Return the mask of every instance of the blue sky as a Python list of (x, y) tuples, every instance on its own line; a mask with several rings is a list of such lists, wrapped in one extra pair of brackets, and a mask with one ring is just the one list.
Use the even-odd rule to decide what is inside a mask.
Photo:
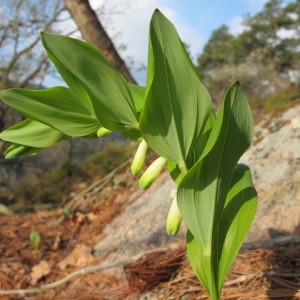
[[(96, 9), (103, 5), (106, 11), (112, 11), (121, 10), (127, 7), (125, 13), (105, 14), (100, 16), (100, 20), (113, 40), (117, 48), (122, 44), (126, 45), (126, 50), (118, 52), (128, 64), (132, 60), (131, 71), (139, 84), (143, 85), (145, 81), (145, 70), (137, 71), (142, 66), (146, 66), (147, 62), (148, 32), (149, 24), (152, 13), (156, 7), (159, 9), (167, 16), (177, 29), (182, 40), (190, 45), (190, 51), (194, 60), (201, 52), (205, 44), (208, 40), (213, 30), (218, 28), (223, 24), (227, 24), (233, 34), (240, 33), (243, 28), (241, 22), (243, 17), (248, 13), (252, 15), (260, 11), (268, 0), (137, 0), (133, 1), (125, 0), (90, 0), (91, 6)], [(284, 0), (284, 2), (291, 2), (291, 0)]]

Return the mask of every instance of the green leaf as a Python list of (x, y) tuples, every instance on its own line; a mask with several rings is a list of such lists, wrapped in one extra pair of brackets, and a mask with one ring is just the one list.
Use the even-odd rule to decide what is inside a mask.
[(45, 148), (53, 145), (63, 139), (69, 139), (72, 137), (67, 136), (61, 132), (53, 128), (34, 120), (30, 119), (26, 119), (7, 129), (0, 134), (0, 138), (7, 141), (17, 144), (21, 144), (25, 146), (35, 147), (40, 148)]
[[(225, 207), (222, 212), (221, 217), (212, 242), (212, 248), (215, 249), (214, 253), (211, 257), (204, 255), (204, 248), (193, 236), (190, 231), (187, 234), (187, 251), (189, 260), (194, 271), (201, 282), (210, 293), (214, 292), (219, 295), (227, 273), (253, 221), (256, 209), (257, 201), (257, 193), (252, 183), (250, 171), (248, 167), (244, 165), (237, 165), (232, 178), (231, 187), (227, 195)], [(217, 274), (213, 273), (217, 268)]]
[[(140, 86), (133, 84), (127, 83), (127, 85), (131, 93), (132, 98), (135, 105), (136, 113), (138, 120), (139, 120), (141, 112), (142, 112), (145, 102), (146, 98), (146, 87)], [(130, 129), (128, 129), (121, 131), (122, 135), (126, 138), (132, 140), (141, 140), (142, 138), (141, 133), (139, 128), (133, 127)]]
[(200, 80), (195, 70), (173, 25), (157, 10), (153, 14), (150, 26), (150, 41), (148, 63), (148, 71), (147, 88), (148, 92), (146, 102), (141, 115), (140, 124), (141, 131), (143, 136), (151, 148), (155, 150), (159, 155), (177, 163), (183, 169), (187, 168), (186, 164), (188, 155), (201, 136), (210, 113), (211, 98), (207, 90)]
[(215, 241), (215, 245), (223, 245), (222, 250), (220, 249), (220, 254), (218, 255), (219, 261), (219, 289), (221, 287), (226, 275), (240, 248), (253, 221), (255, 215), (257, 204), (257, 193), (252, 182), (250, 169), (246, 165), (240, 164), (235, 169), (232, 180), (231, 187), (227, 195), (225, 206), (222, 212)]
[[(213, 126), (216, 117), (212, 109), (209, 117), (206, 122), (205, 128), (202, 134), (195, 145), (191, 150), (187, 158), (187, 164), (188, 166), (192, 166), (199, 160), (206, 145)], [(170, 174), (173, 179), (177, 185), (179, 185), (181, 181), (186, 174), (186, 172), (182, 172), (182, 170), (180, 170), (180, 166), (176, 163), (172, 161), (168, 161), (167, 167)]]
[(35, 155), (41, 152), (44, 148), (36, 148), (24, 145), (16, 144), (12, 144), (5, 152), (4, 154), (6, 159), (17, 158), (15, 157), (24, 156), (30, 156)]
[(239, 84), (235, 83), (227, 91), (223, 105), (216, 119), (205, 148), (200, 159), (188, 173), (184, 178), (179, 186), (178, 193), (178, 205), (183, 217), (186, 221), (189, 229), (202, 245), (206, 245), (209, 254), (213, 230), (215, 221), (219, 219), (222, 210), (224, 205), (233, 170), (239, 159), (251, 143), (253, 134), (253, 122), (250, 108)]
[(213, 277), (210, 260), (211, 256), (204, 255), (203, 251), (203, 247), (201, 247), (201, 245), (194, 237), (190, 231), (191, 230), (188, 230), (186, 236), (187, 255), (192, 268), (196, 275), (199, 280), (204, 287), (210, 294), (211, 296), (211, 287), (210, 278), (214, 278)]
[(21, 156), (28, 156), (35, 155), (41, 152), (44, 148), (49, 147), (53, 145), (62, 140), (67, 140), (72, 138), (66, 135), (59, 131), (51, 127), (34, 120), (30, 119), (26, 119), (7, 129), (0, 134), (0, 138), (13, 143), (5, 152), (5, 158), (13, 158)]
[(81, 100), (89, 110), (94, 112), (102, 126), (112, 131), (123, 131), (134, 128), (138, 129), (138, 121), (135, 104), (131, 96), (130, 90), (124, 79), (115, 68), (110, 65), (97, 48), (85, 42), (68, 37), (47, 33), (42, 33), (42, 42), (50, 58), (63, 78), (70, 88)]
[(83, 106), (81, 104), (70, 90), (70, 89), (63, 87), (54, 87), (49, 89), (41, 90), (9, 89), (0, 91), (0, 98), (8, 105), (25, 115), (41, 123), (45, 124), (58, 130), (69, 136), (85, 136), (96, 132), (101, 126), (95, 117)]
[(183, 179), (180, 184), (178, 190), (178, 206), (183, 217), (192, 235), (201, 247), (205, 268), (201, 271), (210, 273), (202, 275), (203, 284), (208, 287), (209, 293), (215, 293), (218, 285), (218, 260), (216, 256), (218, 252), (218, 247), (214, 247), (213, 237), (217, 230), (230, 186), (231, 180), (236, 164), (251, 143), (253, 135), (253, 122), (250, 108), (243, 92), (238, 83), (235, 83), (228, 89), (221, 109), (214, 123), (205, 148), (199, 160)]
[(132, 96), (133, 102), (134, 100), (135, 108), (137, 113), (141, 113), (142, 110), (144, 106), (146, 99), (146, 87), (128, 83), (129, 84), (127, 84)]

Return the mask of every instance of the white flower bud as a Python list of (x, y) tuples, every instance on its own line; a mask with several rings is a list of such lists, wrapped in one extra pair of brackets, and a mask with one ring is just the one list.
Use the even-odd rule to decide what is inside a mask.
[(166, 165), (167, 161), (168, 160), (162, 157), (159, 157), (150, 165), (141, 177), (139, 181), (139, 184), (140, 188), (145, 189), (147, 189), (157, 178), (163, 169)]
[(134, 158), (131, 166), (131, 170), (132, 174), (137, 175), (141, 172), (143, 166), (145, 161), (146, 154), (148, 147), (148, 146), (145, 140), (142, 140), (140, 144), (139, 145)]
[(179, 230), (181, 224), (182, 218), (181, 214), (178, 208), (176, 194), (173, 198), (169, 211), (166, 222), (166, 230), (169, 236), (170, 235), (171, 236), (176, 235)]

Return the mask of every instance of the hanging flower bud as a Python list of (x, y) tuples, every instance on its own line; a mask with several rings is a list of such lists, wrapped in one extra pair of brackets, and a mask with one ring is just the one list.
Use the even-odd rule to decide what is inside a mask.
[(143, 139), (139, 145), (132, 163), (131, 167), (131, 171), (133, 175), (138, 175), (141, 171), (145, 161), (146, 154), (148, 147), (148, 146), (145, 140)]
[(181, 224), (182, 218), (181, 214), (178, 208), (176, 193), (173, 197), (173, 199), (170, 208), (167, 218), (166, 223), (166, 228), (167, 234), (171, 236), (176, 235), (179, 230)]
[(166, 165), (167, 161), (168, 160), (162, 157), (159, 157), (150, 165), (141, 177), (139, 181), (139, 184), (140, 188), (145, 189), (147, 189), (157, 178), (163, 169)]
[(111, 133), (112, 131), (109, 130), (103, 127), (102, 127), (98, 129), (97, 134), (98, 137), (103, 137)]

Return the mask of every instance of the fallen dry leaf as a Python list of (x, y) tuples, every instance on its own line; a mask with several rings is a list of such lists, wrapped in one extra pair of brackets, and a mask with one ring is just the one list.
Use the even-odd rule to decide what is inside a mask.
[(62, 270), (63, 270), (68, 266), (74, 266), (83, 267), (89, 264), (93, 261), (94, 258), (91, 253), (91, 248), (85, 245), (81, 244), (77, 244), (70, 254), (64, 259), (57, 264), (58, 267)]
[(50, 273), (51, 269), (50, 265), (47, 261), (43, 260), (37, 265), (36, 265), (33, 267), (32, 268), (30, 276), (31, 276), (31, 284), (34, 285), (36, 284), (39, 279), (46, 275)]

